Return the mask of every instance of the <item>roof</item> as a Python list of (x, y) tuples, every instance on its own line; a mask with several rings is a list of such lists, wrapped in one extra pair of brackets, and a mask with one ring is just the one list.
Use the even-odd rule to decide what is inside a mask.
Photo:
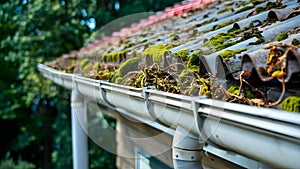
[[(299, 44), (300, 39), (299, 2), (292, 0), (275, 1), (249, 0), (247, 1), (218, 1), (210, 3), (209, 1), (188, 1), (177, 4), (144, 20), (134, 24), (129, 28), (124, 28), (119, 32), (115, 32), (110, 36), (95, 41), (80, 49), (64, 55), (48, 64), (50, 67), (70, 73), (82, 74), (87, 77), (104, 80), (109, 80), (114, 83), (119, 83), (136, 87), (154, 86), (159, 90), (181, 94), (192, 95), (207, 95), (213, 98), (220, 98), (230, 102), (235, 102), (268, 107), (278, 107), (287, 96), (299, 96), (300, 55)], [(299, 108), (289, 108), (290, 111), (299, 111)], [(218, 80), (217, 86), (211, 83)], [(132, 58), (138, 58), (136, 63)]]

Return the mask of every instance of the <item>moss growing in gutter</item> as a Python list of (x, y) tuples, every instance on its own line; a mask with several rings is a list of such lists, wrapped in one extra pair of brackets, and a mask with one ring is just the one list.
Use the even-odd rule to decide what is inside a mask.
[(190, 55), (192, 56), (189, 56), (187, 64), (188, 67), (191, 68), (194, 66), (199, 66), (200, 61), (199, 54), (201, 52), (194, 52), (194, 53)]
[[(238, 95), (242, 93), (239, 93), (239, 85), (237, 84), (235, 84), (231, 86), (226, 90), (229, 92), (233, 94)], [(243, 96), (249, 99), (251, 99), (255, 98), (255, 95), (251, 93), (252, 92), (245, 90), (247, 91), (245, 91), (241, 94), (245, 95)]]
[(288, 97), (282, 102), (281, 109), (282, 110), (294, 112), (300, 112), (300, 97), (295, 96), (291, 96), (289, 97)]
[(136, 70), (138, 66), (139, 58), (131, 58), (127, 60), (122, 64), (121, 65), (115, 72), (113, 77), (112, 77), (110, 81), (114, 83), (120, 83), (122, 79), (122, 77), (124, 77), (128, 72)]
[(247, 50), (247, 48), (240, 48), (242, 49), (232, 50), (227, 50), (219, 54), (223, 59), (227, 59), (232, 57), (235, 56), (235, 55)]
[(281, 32), (283, 33), (278, 34), (275, 40), (277, 41), (281, 41), (287, 38), (288, 38), (288, 34), (285, 32)]
[(89, 60), (90, 59), (86, 58), (82, 60), (81, 60), (79, 64), (80, 68), (85, 71), (86, 70), (89, 68), (89, 64), (88, 66), (89, 62)]
[(183, 61), (187, 61), (187, 56), (189, 52), (189, 50), (188, 49), (184, 49), (173, 53), (174, 55), (178, 57)]
[(163, 59), (164, 53), (168, 50), (176, 46), (172, 45), (156, 45), (158, 46), (153, 46), (146, 49), (142, 54), (142, 56), (147, 57), (145, 56), (150, 56), (152, 59), (153, 63), (161, 63)]

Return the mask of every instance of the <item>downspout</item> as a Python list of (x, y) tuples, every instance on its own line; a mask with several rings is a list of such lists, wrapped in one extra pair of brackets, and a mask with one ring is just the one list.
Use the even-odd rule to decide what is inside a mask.
[(191, 134), (183, 128), (179, 126), (177, 126), (173, 139), (172, 152), (173, 161), (174, 169), (203, 169), (201, 159), (203, 151), (203, 145), (202, 145), (197, 137)]
[[(88, 152), (87, 135), (84, 130), (79, 120), (79, 118), (86, 116), (86, 112), (87, 108), (85, 103), (84, 98), (76, 89), (72, 90), (71, 99), (71, 112), (72, 132), (72, 141), (73, 161), (73, 169), (88, 169)], [(77, 117), (80, 116), (82, 117)]]

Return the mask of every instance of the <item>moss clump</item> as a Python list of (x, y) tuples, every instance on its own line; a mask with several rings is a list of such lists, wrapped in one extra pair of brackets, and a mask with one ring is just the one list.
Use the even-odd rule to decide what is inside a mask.
[(235, 36), (231, 33), (220, 33), (215, 36), (211, 38), (203, 44), (205, 45), (203, 46), (212, 46), (210, 45), (214, 46), (217, 51), (224, 49), (237, 43), (236, 41), (230, 41), (228, 40), (232, 38)]
[(121, 65), (115, 72), (112, 78), (111, 77), (111, 82), (115, 83), (119, 83), (121, 81), (120, 78), (124, 77), (128, 72), (136, 70), (138, 66), (139, 58), (131, 58), (127, 60), (122, 64)]
[(274, 2), (268, 2), (266, 6), (264, 7), (257, 7), (255, 10), (257, 14), (261, 13), (265, 11), (267, 11), (274, 8), (278, 8), (282, 7), (282, 3)]
[(108, 62), (119, 63), (126, 58), (127, 52), (128, 54), (129, 50), (124, 50), (120, 51), (107, 54), (102, 55), (102, 60), (106, 63)]
[(234, 20), (229, 20), (231, 21), (224, 22), (220, 24), (216, 25), (214, 25), (211, 31), (216, 30), (217, 30), (224, 27), (229, 25), (235, 22)]
[(164, 53), (168, 50), (176, 46), (172, 45), (158, 45), (156, 46), (150, 47), (145, 50), (142, 54), (144, 57), (149, 56), (152, 58), (153, 63), (161, 63), (163, 59)]
[(189, 56), (187, 64), (187, 65), (190, 69), (192, 66), (199, 66), (200, 60), (199, 53), (201, 52), (194, 52), (194, 53), (190, 55), (192, 56)]
[(249, 45), (256, 45), (264, 43), (266, 41), (262, 38), (260, 38), (254, 42), (250, 42)]
[(231, 86), (226, 90), (229, 92), (236, 95), (243, 94), (244, 96), (245, 97), (249, 99), (251, 99), (255, 98), (255, 95), (250, 92), (249, 90), (245, 90), (244, 92), (239, 93), (239, 85), (237, 84), (235, 84)]
[(188, 49), (184, 49), (173, 53), (174, 55), (178, 57), (183, 61), (187, 61), (187, 56), (189, 52), (189, 50)]
[(283, 33), (278, 34), (275, 40), (277, 41), (281, 41), (287, 38), (288, 38), (288, 34), (285, 32), (281, 32)]
[(90, 65), (89, 67), (89, 60), (90, 59), (86, 58), (82, 60), (81, 60), (79, 64), (80, 68), (85, 71), (85, 70), (89, 69)]
[(282, 110), (294, 112), (300, 112), (300, 97), (294, 96), (290, 96), (288, 97), (282, 102), (281, 109)]
[(300, 41), (296, 39), (293, 39), (291, 43), (291, 44), (295, 46), (299, 46), (300, 45)]
[(247, 48), (240, 48), (242, 49), (232, 50), (227, 50), (219, 54), (223, 59), (227, 59), (232, 57), (235, 56), (235, 55), (247, 50)]

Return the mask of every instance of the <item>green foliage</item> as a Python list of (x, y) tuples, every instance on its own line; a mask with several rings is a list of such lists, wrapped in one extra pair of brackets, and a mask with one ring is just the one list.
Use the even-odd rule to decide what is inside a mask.
[[(0, 158), (3, 159), (6, 152), (10, 151), (13, 157), (17, 155), (23, 159), (32, 163), (38, 168), (48, 169), (56, 168), (60, 168), (64, 169), (72, 167), (71, 135), (70, 128), (69, 107), (70, 91), (64, 89), (55, 85), (41, 76), (36, 68), (38, 63), (43, 63), (70, 51), (78, 49), (83, 46), (85, 41), (93, 32), (112, 20), (124, 15), (137, 12), (155, 11), (173, 3), (178, 0), (162, 0), (155, 5), (154, 2), (134, 0), (134, 1), (125, 0), (121, 2), (121, 7), (119, 12), (113, 10), (114, 3), (110, 0), (106, 1), (82, 1), (78, 0), (66, 1), (47, 1), (41, 0), (25, 1), (5, 0), (7, 1), (0, 1), (0, 66), (2, 68), (0, 72), (0, 118), (1, 124), (8, 122), (12, 122), (12, 126), (16, 128), (6, 137), (7, 141), (0, 142), (8, 144), (1, 144)], [(19, 166), (22, 168), (27, 168), (21, 163), (13, 163), (9, 160), (0, 165)], [(87, 24), (93, 17), (96, 21), (96, 28), (92, 29)], [(7, 128), (1, 126), (0, 131), (7, 134)], [(114, 161), (108, 160), (110, 165), (114, 167)]]
[(35, 165), (22, 160), (22, 159), (19, 158), (16, 163), (12, 158), (11, 158), (9, 153), (7, 153), (7, 154), (3, 160), (1, 160), (0, 165), (0, 169), (35, 169)]

